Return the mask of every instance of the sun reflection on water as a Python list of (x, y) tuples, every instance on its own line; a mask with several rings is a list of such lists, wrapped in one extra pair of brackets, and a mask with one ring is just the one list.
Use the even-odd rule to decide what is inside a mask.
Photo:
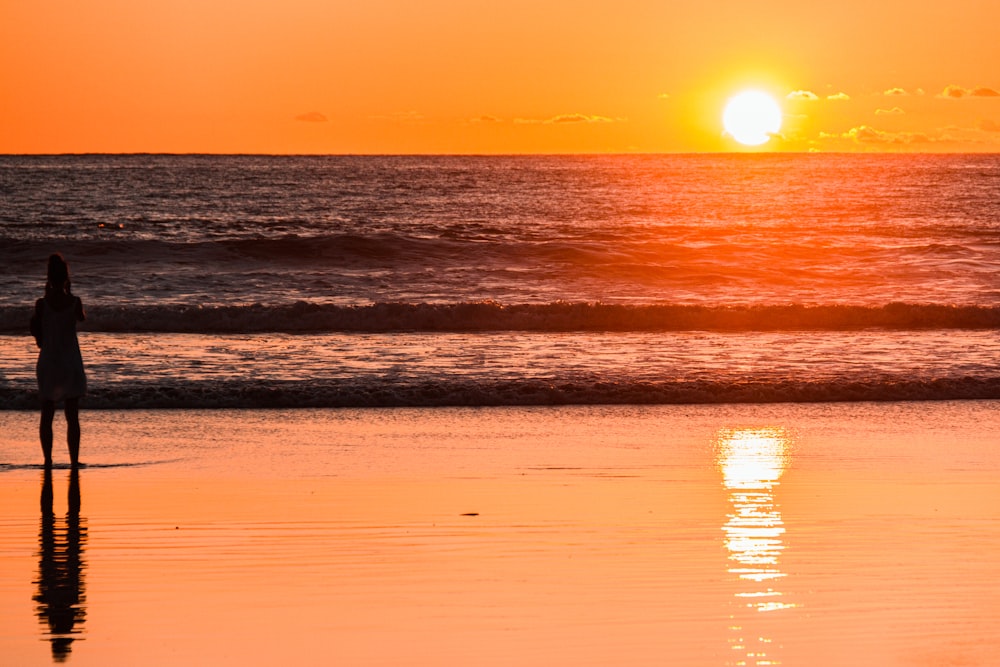
[(785, 528), (779, 507), (775, 501), (774, 492), (790, 459), (790, 438), (785, 429), (778, 427), (748, 429), (722, 429), (717, 436), (717, 463), (722, 474), (724, 487), (728, 490), (731, 510), (722, 528), (729, 561), (728, 572), (736, 576), (739, 586), (734, 594), (737, 604), (730, 629), (733, 633), (731, 648), (740, 654), (737, 665), (776, 665), (773, 640), (747, 626), (757, 614), (795, 608), (795, 604), (787, 601), (777, 585), (787, 574), (780, 569), (780, 557), (784, 547), (783, 539)]

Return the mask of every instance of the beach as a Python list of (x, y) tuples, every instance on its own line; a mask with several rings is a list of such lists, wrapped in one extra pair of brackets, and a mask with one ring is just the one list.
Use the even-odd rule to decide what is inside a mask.
[(59, 655), (74, 665), (188, 664), (493, 665), (988, 665), (996, 661), (999, 593), (995, 554), (1000, 552), (1000, 457), (995, 448), (998, 402), (946, 402), (396, 409), (85, 411), (81, 472), (74, 483), (61, 438), (65, 424), (57, 417), (51, 520), (45, 521), (45, 485), (32, 412), (0, 411), (0, 652), (6, 665), (45, 665)]

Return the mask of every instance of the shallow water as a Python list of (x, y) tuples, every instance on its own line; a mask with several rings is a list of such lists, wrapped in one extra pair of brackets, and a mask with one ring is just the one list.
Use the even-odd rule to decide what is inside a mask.
[[(0, 653), (14, 665), (49, 665), (57, 643), (76, 665), (329, 663), (356, 665), (524, 664), (843, 665), (988, 665), (996, 659), (999, 592), (994, 556), (1000, 549), (1000, 460), (995, 447), (998, 402), (941, 403), (356, 410), (87, 412), (84, 416), (84, 459), (92, 465), (79, 473), (79, 512), (73, 511), (70, 471), (54, 471), (51, 530), (38, 517), (44, 491), (31, 412), (0, 412)], [(77, 614), (71, 630), (52, 633), (53, 610), (32, 598), (59, 585), (69, 593), (60, 610)]]

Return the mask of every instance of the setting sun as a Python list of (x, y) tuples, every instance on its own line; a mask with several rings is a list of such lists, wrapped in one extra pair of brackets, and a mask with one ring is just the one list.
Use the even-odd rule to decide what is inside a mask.
[(723, 113), (723, 123), (726, 133), (742, 145), (757, 146), (768, 142), (771, 137), (781, 129), (782, 112), (776, 101), (768, 94), (758, 91), (745, 91), (729, 99)]

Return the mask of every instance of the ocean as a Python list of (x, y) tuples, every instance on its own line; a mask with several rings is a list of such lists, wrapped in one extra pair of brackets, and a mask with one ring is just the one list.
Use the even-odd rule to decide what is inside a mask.
[(214, 408), (716, 403), (1000, 399), (1000, 155), (733, 154), (605, 156), (0, 156), (0, 409), (35, 408), (34, 344), (26, 329), (34, 301), (43, 292), (46, 257), (58, 250), (70, 263), (74, 289), (89, 313), (79, 335), (90, 382), (86, 408)]

